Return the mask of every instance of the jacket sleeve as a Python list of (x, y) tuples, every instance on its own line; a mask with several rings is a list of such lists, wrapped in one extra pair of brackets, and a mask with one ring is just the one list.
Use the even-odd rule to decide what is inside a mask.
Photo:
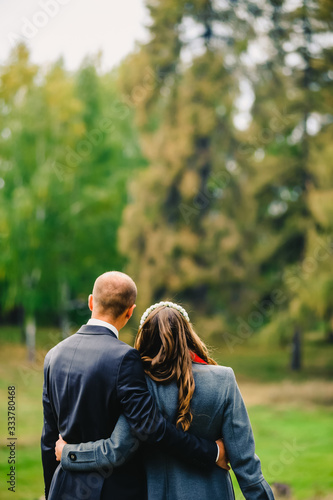
[(44, 420), (41, 441), (41, 451), (44, 477), (45, 491), (45, 498), (47, 499), (53, 475), (58, 465), (55, 455), (55, 444), (58, 438), (59, 433), (56, 421), (49, 398), (48, 389), (48, 381), (49, 365), (51, 353), (50, 352), (45, 356), (44, 369), (43, 400), (43, 410)]
[(139, 439), (132, 435), (130, 427), (124, 415), (120, 416), (110, 438), (104, 440), (102, 439), (97, 441), (78, 444), (66, 444), (63, 449), (61, 459), (61, 465), (65, 470), (78, 471), (84, 471), (103, 470), (112, 473), (113, 468), (121, 465), (135, 452), (139, 445)]
[[(61, 461), (63, 467), (72, 470), (99, 470), (103, 465), (109, 468), (120, 465), (136, 450), (138, 443), (144, 441), (158, 444), (165, 452), (169, 452), (178, 457), (197, 464), (215, 466), (217, 451), (217, 446), (215, 442), (211, 442), (182, 431), (166, 421), (159, 411), (148, 389), (139, 353), (133, 349), (124, 356), (119, 370), (117, 387), (118, 397), (122, 407), (122, 415), (127, 418), (120, 417), (110, 439), (78, 445), (65, 445)], [(70, 454), (75, 454), (71, 461)]]
[(272, 491), (262, 474), (260, 461), (258, 457), (255, 453), (255, 446), (253, 434), (247, 411), (235, 378), (233, 370), (229, 368), (228, 390), (224, 410), (224, 415), (222, 427), (222, 435), (226, 451), (232, 468), (237, 478), (239, 485), (246, 500), (274, 500), (274, 496)]

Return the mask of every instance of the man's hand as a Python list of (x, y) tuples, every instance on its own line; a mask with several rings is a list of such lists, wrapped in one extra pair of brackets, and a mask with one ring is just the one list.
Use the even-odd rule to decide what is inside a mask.
[[(55, 450), (56, 460), (59, 461), (61, 460), (62, 453), (64, 445), (68, 443), (67, 442), (63, 440), (60, 434), (59, 433), (59, 438), (56, 443)], [(221, 454), (221, 451), (220, 452)]]
[(224, 440), (220, 439), (217, 441), (216, 442), (219, 448), (219, 458), (217, 462), (216, 463), (219, 467), (224, 469), (226, 470), (230, 470), (230, 466), (228, 464), (228, 457), (227, 457), (223, 441)]

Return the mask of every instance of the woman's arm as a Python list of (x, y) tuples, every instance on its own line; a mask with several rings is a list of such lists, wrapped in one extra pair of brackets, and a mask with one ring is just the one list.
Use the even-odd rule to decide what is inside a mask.
[(110, 438), (103, 440), (103, 439), (93, 442), (77, 444), (66, 444), (63, 448), (61, 458), (61, 465), (65, 470), (80, 471), (107, 470), (109, 473), (112, 472), (113, 468), (121, 465), (136, 451), (139, 445), (139, 440), (132, 435), (129, 424), (122, 414), (119, 418)]
[(233, 370), (230, 367), (229, 374), (227, 398), (225, 406), (222, 428), (222, 435), (227, 454), (232, 468), (236, 476), (244, 497), (248, 500), (274, 500), (274, 496), (272, 491), (262, 474), (260, 461), (258, 457), (255, 453), (255, 446), (253, 434), (250, 422), (245, 405), (237, 384)]

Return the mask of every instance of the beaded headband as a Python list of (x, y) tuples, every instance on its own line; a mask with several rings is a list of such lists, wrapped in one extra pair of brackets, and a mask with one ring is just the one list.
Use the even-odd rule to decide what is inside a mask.
[(165, 306), (168, 307), (173, 308), (179, 311), (188, 322), (190, 322), (189, 316), (188, 315), (185, 309), (179, 305), (175, 303), (167, 301), (161, 301), (163, 302), (156, 303), (148, 308), (143, 314), (140, 321), (140, 329), (146, 320), (150, 313), (157, 308), (161, 306)]

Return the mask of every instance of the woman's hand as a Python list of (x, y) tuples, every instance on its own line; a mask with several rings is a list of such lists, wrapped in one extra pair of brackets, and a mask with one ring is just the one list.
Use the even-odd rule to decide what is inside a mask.
[(55, 450), (56, 460), (59, 461), (61, 460), (62, 453), (64, 445), (68, 443), (67, 442), (63, 440), (60, 434), (59, 433), (59, 438), (56, 443)]

